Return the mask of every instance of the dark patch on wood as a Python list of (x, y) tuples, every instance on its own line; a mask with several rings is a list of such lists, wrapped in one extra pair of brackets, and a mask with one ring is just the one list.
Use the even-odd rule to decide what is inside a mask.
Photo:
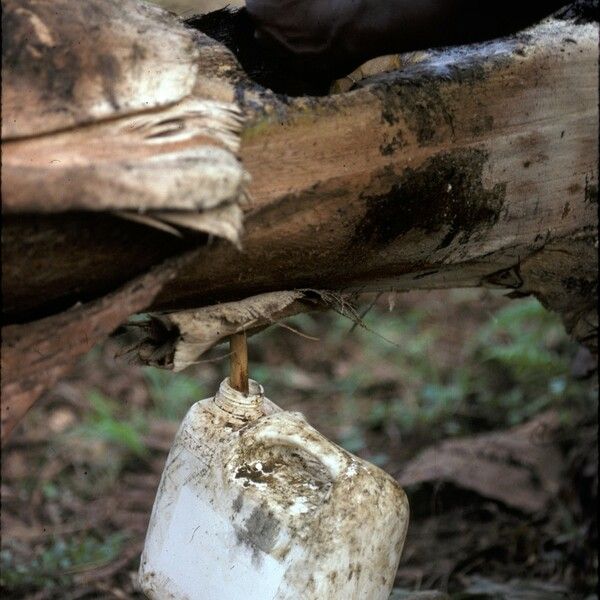
[(580, 296), (586, 298), (592, 298), (597, 296), (598, 280), (594, 279), (591, 280), (584, 277), (570, 276), (562, 279), (562, 285), (567, 291), (576, 293)]
[(584, 198), (585, 202), (593, 204), (598, 204), (598, 186), (596, 182), (590, 181), (586, 174), (585, 185)]
[(403, 116), (408, 127), (422, 146), (438, 142), (443, 138), (448, 128), (454, 133), (453, 118), (440, 91), (439, 81), (417, 81), (394, 85), (381, 84), (373, 87), (373, 93), (381, 100), (381, 122), (390, 125), (397, 125)]
[[(2, 16), (2, 71), (12, 71), (13, 75), (24, 81), (29, 81), (32, 87), (44, 89), (44, 96), (68, 103), (73, 100), (74, 87), (81, 74), (82, 68), (80, 58), (70, 45), (60, 45), (60, 39), (56, 46), (44, 41), (36, 31), (31, 16), (37, 14), (36, 8), (30, 0), (21, 0), (19, 8), (3, 5)], [(53, 23), (48, 23), (51, 32)], [(60, 20), (61, 15), (56, 15), (56, 19)]]
[(494, 122), (494, 118), (490, 115), (475, 115), (471, 120), (470, 129), (471, 127), (471, 132), (474, 136), (478, 137), (484, 134), (493, 130)]
[(599, 4), (598, 0), (577, 0), (557, 12), (555, 16), (560, 19), (571, 20), (578, 24), (598, 22), (599, 18)]
[(114, 55), (107, 53), (102, 53), (97, 56), (98, 71), (101, 77), (103, 92), (113, 108), (118, 110), (119, 106), (114, 89), (114, 84), (120, 77), (120, 66), (118, 61)]
[[(524, 152), (534, 151), (544, 144), (544, 137), (539, 133), (535, 131), (525, 135), (519, 136), (516, 141), (516, 144), (519, 149)], [(548, 157), (546, 156), (535, 155), (529, 160), (529, 164), (541, 162)]]
[(482, 283), (512, 289), (520, 289), (523, 285), (523, 280), (520, 271), (519, 265), (518, 264), (509, 268), (500, 270), (485, 277)]
[(136, 63), (145, 59), (147, 55), (147, 52), (145, 48), (136, 42), (132, 43), (132, 49), (131, 54), (132, 58), (132, 62)]
[(397, 175), (389, 168), (378, 177), (391, 184), (389, 191), (381, 195), (365, 197), (366, 205), (365, 215), (356, 228), (352, 243), (357, 244), (369, 243), (378, 246), (385, 246), (415, 228), (431, 233), (449, 227), (438, 248), (448, 247), (460, 234), (459, 243), (465, 243), (474, 231), (483, 227), (492, 227), (498, 220), (505, 200), (505, 184), (497, 184), (491, 189), (484, 188), (482, 181), (483, 170), (488, 156), (483, 150), (467, 149), (437, 155), (428, 160), (419, 169), (406, 169), (402, 175)]
[(243, 492), (240, 492), (234, 501), (232, 505), (232, 509), (235, 514), (239, 513), (243, 505)]
[(395, 151), (404, 147), (407, 145), (403, 132), (400, 128), (395, 135), (393, 135), (389, 142), (385, 142), (381, 144), (379, 150), (383, 156), (389, 156), (395, 153)]
[[(472, 87), (485, 81), (491, 72), (508, 64), (521, 45), (526, 43), (522, 36), (516, 35), (502, 41), (503, 52), (498, 51), (497, 42), (486, 42), (473, 46), (462, 46), (431, 50), (429, 59), (425, 62), (407, 66), (398, 70), (369, 77), (361, 83), (361, 87), (368, 87), (382, 102), (381, 122), (390, 125), (399, 124), (402, 115), (407, 121), (419, 144), (424, 145), (444, 139), (449, 131), (453, 140), (455, 135), (455, 125), (452, 112), (449, 108), (450, 99), (444, 97), (442, 84), (452, 81), (463, 86)], [(466, 125), (469, 132), (475, 136), (479, 136), (493, 129), (493, 116), (486, 114), (475, 114)], [(490, 51), (486, 53), (488, 46)]]

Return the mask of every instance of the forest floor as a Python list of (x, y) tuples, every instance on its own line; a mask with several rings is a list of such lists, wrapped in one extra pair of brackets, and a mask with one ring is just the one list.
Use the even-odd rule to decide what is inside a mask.
[[(597, 598), (597, 377), (590, 375), (589, 357), (567, 338), (560, 321), (532, 299), (510, 301), (496, 293), (468, 290), (443, 291), (363, 298), (364, 328), (336, 314), (301, 315), (287, 322), (292, 329), (273, 327), (250, 339), (251, 376), (264, 385), (268, 397), (285, 409), (302, 411), (311, 424), (342, 446), (388, 471), (408, 491), (412, 518), (396, 582), (395, 599), (520, 599)], [(215, 348), (204, 362), (179, 374), (131, 365), (125, 357), (115, 358), (123, 346), (112, 340), (97, 348), (29, 414), (2, 455), (2, 537), (0, 589), (3, 598), (57, 599), (96, 598), (141, 598), (136, 580), (139, 557), (158, 481), (178, 423), (193, 402), (213, 394), (227, 371), (226, 347)]]

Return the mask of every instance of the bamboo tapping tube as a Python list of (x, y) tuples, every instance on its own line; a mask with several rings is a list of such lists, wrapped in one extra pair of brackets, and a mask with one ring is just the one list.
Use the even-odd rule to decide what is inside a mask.
[(248, 363), (247, 340), (245, 331), (237, 333), (230, 336), (230, 350), (231, 354), (230, 363), (230, 386), (247, 396), (249, 392), (248, 373)]

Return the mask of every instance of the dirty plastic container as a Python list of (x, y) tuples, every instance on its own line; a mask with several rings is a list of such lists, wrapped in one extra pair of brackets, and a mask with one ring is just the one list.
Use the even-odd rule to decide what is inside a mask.
[(196, 403), (184, 419), (168, 458), (155, 501), (140, 565), (140, 586), (151, 600), (387, 600), (391, 591), (408, 524), (408, 504), (405, 493), (389, 475), (328, 441), (307, 423), (300, 413), (286, 412), (264, 397), (262, 386), (252, 380), (248, 397), (234, 390), (225, 379), (215, 397)]

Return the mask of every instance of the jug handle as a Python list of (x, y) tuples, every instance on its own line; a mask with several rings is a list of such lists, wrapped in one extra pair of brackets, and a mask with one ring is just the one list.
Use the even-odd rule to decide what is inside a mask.
[(343, 450), (328, 440), (312, 427), (304, 419), (290, 420), (290, 413), (277, 413), (263, 419), (261, 425), (255, 429), (253, 436), (254, 441), (272, 446), (286, 446), (298, 449), (311, 455), (324, 466), (333, 481), (337, 480), (348, 468), (353, 462), (351, 457)]

